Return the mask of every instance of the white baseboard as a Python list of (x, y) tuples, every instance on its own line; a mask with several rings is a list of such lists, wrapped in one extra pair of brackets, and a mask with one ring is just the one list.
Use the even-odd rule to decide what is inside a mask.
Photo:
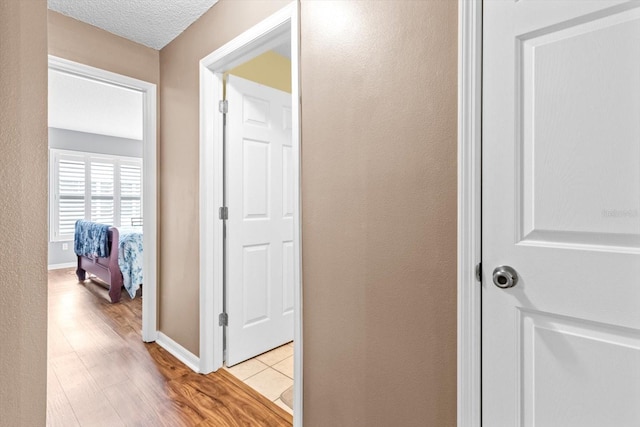
[(176, 342), (158, 330), (156, 343), (167, 351), (195, 372), (198, 374), (200, 362), (199, 358), (193, 354)]
[(78, 266), (77, 265), (77, 262), (69, 262), (71, 263), (66, 263), (54, 264), (48, 265), (48, 270), (53, 270), (69, 268)]

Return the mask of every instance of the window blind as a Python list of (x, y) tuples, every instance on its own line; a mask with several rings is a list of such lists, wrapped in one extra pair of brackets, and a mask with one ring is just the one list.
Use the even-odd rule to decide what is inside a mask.
[(50, 214), (51, 241), (73, 240), (75, 223), (79, 218), (116, 226), (130, 226), (133, 219), (142, 218), (142, 160), (136, 158), (109, 156), (52, 149), (50, 167), (52, 192)]
[(121, 225), (132, 225), (132, 219), (137, 219), (142, 217), (142, 168), (140, 164), (124, 162), (120, 166), (120, 217), (120, 221)]
[(73, 236), (76, 220), (85, 217), (85, 173), (86, 171), (84, 159), (69, 157), (67, 158), (61, 158), (58, 163), (58, 213), (57, 236)]
[(110, 225), (114, 225), (114, 216), (115, 206), (114, 202), (115, 172), (115, 162), (97, 161), (90, 161), (91, 189), (91, 207), (90, 220), (96, 222)]

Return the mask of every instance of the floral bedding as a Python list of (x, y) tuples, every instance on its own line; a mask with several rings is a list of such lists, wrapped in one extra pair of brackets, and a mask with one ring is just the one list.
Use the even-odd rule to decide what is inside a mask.
[(120, 236), (118, 258), (118, 264), (122, 273), (124, 286), (132, 299), (135, 297), (136, 292), (140, 287), (143, 282), (143, 236), (141, 232), (135, 230), (124, 228), (119, 228)]

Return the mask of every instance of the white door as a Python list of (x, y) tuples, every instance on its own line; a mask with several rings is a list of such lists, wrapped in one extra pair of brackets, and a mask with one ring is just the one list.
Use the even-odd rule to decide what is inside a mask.
[[(541, 427), (640, 427), (640, 2), (602, 1), (484, 0), (483, 45), (483, 238), (482, 410), (484, 427), (536, 426)], [(492, 271), (499, 265), (513, 266), (520, 278), (515, 286), (504, 290), (493, 283)], [(509, 284), (505, 274), (497, 281)]]
[(228, 107), (226, 130), (226, 194), (229, 218), (226, 224), (226, 295), (228, 319), (226, 334), (226, 366), (231, 366), (293, 340), (294, 277), (293, 226), (292, 114), (291, 105), (291, 94), (274, 89), (234, 76), (228, 76), (226, 88)]

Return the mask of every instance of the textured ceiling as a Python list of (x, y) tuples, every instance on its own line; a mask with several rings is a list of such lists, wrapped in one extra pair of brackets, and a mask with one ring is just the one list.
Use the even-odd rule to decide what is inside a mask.
[(219, 0), (48, 0), (49, 9), (71, 17), (136, 42), (158, 50), (162, 48), (180, 34), (192, 23), (213, 6)]

